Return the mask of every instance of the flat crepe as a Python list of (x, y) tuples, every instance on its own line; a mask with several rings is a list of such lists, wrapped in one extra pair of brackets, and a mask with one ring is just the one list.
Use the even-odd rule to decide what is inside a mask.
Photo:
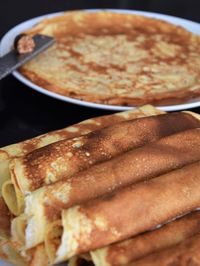
[(200, 37), (179, 26), (160, 20), (139, 15), (114, 13), (108, 11), (102, 12), (94, 12), (79, 11), (75, 12), (67, 12), (60, 16), (45, 19), (26, 32), (31, 35), (38, 33), (56, 37), (56, 44), (23, 66), (20, 72), (36, 84), (48, 90), (70, 97), (97, 103), (120, 105), (139, 105), (149, 103), (154, 105), (173, 104), (180, 103), (200, 95), (200, 65), (199, 61), (200, 53)]

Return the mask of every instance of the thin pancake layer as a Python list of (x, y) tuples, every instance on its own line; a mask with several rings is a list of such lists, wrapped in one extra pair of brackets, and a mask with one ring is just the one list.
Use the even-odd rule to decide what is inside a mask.
[(200, 162), (197, 162), (148, 181), (128, 187), (119, 191), (118, 193), (111, 195), (89, 202), (84, 205), (79, 205), (62, 211), (62, 219), (63, 231), (61, 243), (55, 255), (55, 262), (61, 262), (77, 254), (83, 253), (133, 236), (151, 229), (173, 218), (200, 207), (200, 194), (199, 192), (200, 178), (199, 174), (200, 170)]
[(159, 265), (166, 266), (172, 265), (183, 266), (200, 266), (200, 234), (196, 234), (196, 235), (188, 239), (174, 247), (171, 247), (167, 249), (148, 256), (143, 259), (131, 263), (126, 266), (161, 266)]
[(200, 65), (199, 61), (200, 53), (200, 37), (195, 35), (180, 27), (157, 19), (130, 14), (120, 14), (109, 12), (88, 12), (67, 12), (61, 16), (45, 19), (27, 32), (33, 34), (39, 33), (54, 36), (57, 41), (55, 45), (22, 67), (21, 72), (27, 77), (35, 83), (51, 91), (64, 95), (92, 102), (120, 105), (139, 105), (148, 103), (157, 104), (170, 104), (179, 103), (200, 95), (200, 85), (199, 81), (200, 73)]
[(200, 232), (200, 211), (197, 211), (180, 218), (165, 225), (158, 229), (142, 234), (121, 242), (113, 244), (107, 247), (98, 249), (94, 251), (90, 252), (95, 266), (116, 266), (125, 265), (131, 262), (142, 258), (148, 255), (159, 251), (175, 245), (196, 234)]
[(129, 185), (140, 181), (147, 180), (178, 168), (180, 168), (187, 164), (200, 160), (200, 133), (199, 129), (194, 129), (175, 134), (161, 139), (159, 141), (151, 143), (140, 148), (130, 151), (104, 163), (99, 164), (77, 174), (68, 179), (63, 179), (57, 182), (39, 189), (26, 196), (25, 200), (26, 206), (25, 211), (27, 218), (27, 225), (25, 235), (27, 248), (33, 247), (43, 241), (47, 225), (51, 222), (60, 217), (61, 210), (87, 201), (106, 194), (111, 193), (116, 190)]

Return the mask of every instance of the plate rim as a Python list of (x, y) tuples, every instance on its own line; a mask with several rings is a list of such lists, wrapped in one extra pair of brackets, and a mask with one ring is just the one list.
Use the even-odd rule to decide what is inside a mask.
[[(122, 106), (116, 105), (102, 104), (81, 100), (74, 98), (68, 97), (48, 90), (42, 87), (37, 85), (31, 81), (19, 72), (16, 70), (11, 74), (18, 80), (22, 83), (29, 87), (29, 89), (32, 89), (47, 96), (51, 97), (55, 99), (74, 104), (86, 107), (114, 111), (123, 111), (133, 109), (138, 106)], [(155, 18), (167, 21), (169, 21), (173, 24), (179, 25), (186, 28), (187, 30), (194, 32), (196, 35), (199, 28), (200, 31), (200, 23), (196, 22), (186, 19), (170, 15), (153, 12), (143, 11), (139, 10), (119, 9), (109, 9), (83, 9), (84, 11), (91, 12), (96, 12), (105, 11), (117, 13), (132, 14), (137, 14)], [(9, 51), (9, 46), (5, 45), (8, 43), (12, 44), (11, 40), (13, 40), (16, 35), (38, 23), (40, 21), (46, 18), (49, 18), (61, 15), (68, 11), (62, 11), (58, 12), (50, 13), (31, 18), (16, 25), (9, 30), (4, 35), (1, 40), (0, 45), (0, 55), (2, 55)], [(174, 105), (158, 106), (154, 106), (157, 108), (164, 111), (176, 111), (198, 107), (200, 106), (200, 98), (195, 98), (195, 99), (180, 104)], [(190, 25), (198, 29), (195, 31), (191, 30)], [(187, 27), (182, 25), (186, 23)]]

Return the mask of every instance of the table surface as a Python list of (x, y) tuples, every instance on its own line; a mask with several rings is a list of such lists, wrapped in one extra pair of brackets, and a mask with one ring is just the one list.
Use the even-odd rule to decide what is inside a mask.
[[(113, 113), (110, 111), (93, 109), (71, 104), (54, 99), (41, 94), (31, 89), (18, 81), (11, 75), (0, 81), (0, 147), (39, 135), (52, 130), (55, 130), (88, 118)], [(75, 0), (71, 1), (45, 0), (41, 1), (37, 0), (32, 1), (22, 0), (15, 1), (11, 0), (7, 0), (0, 3), (0, 38), (11, 28), (15, 25), (30, 18), (49, 13), (66, 10), (88, 8), (121, 8), (142, 10), (163, 13), (186, 18), (200, 23), (200, 0), (178, 0), (168, 1), (152, 0), (130, 1), (125, 0), (121, 1), (112, 1), (108, 0), (102, 1), (79, 1)], [(200, 107), (192, 110), (200, 114)]]

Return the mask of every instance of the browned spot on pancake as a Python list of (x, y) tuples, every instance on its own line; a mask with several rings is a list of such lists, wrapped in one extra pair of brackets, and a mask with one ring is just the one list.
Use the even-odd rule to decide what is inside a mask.
[(9, 153), (5, 150), (0, 150), (0, 161), (2, 157), (2, 161), (8, 159), (9, 159)]
[(28, 153), (37, 148), (38, 144), (40, 140), (40, 138), (34, 138), (30, 140), (28, 140), (23, 142), (23, 148), (22, 148), (25, 153)]
[(48, 222), (49, 220), (50, 222), (54, 221), (60, 218), (61, 214), (60, 215), (61, 210), (60, 212), (61, 209), (59, 205), (58, 204), (57, 209), (55, 205), (53, 208), (52, 204), (50, 207), (47, 202), (45, 205), (44, 203), (45, 212), (45, 216)]

